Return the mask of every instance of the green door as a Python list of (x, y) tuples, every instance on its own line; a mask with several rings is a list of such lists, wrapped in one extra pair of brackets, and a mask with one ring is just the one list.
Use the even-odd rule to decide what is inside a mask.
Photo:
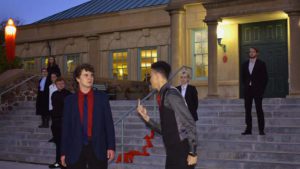
[[(268, 85), (265, 93), (265, 97), (273, 98), (278, 97), (286, 97), (288, 94), (288, 58), (287, 35), (287, 20), (279, 20), (277, 21), (273, 21), (263, 22), (244, 24), (239, 25), (240, 49), (240, 65), (245, 62), (248, 58), (249, 48), (254, 47), (258, 48), (260, 52), (259, 57), (262, 60), (266, 63), (269, 79)], [(243, 97), (243, 87), (240, 83), (240, 97)]]

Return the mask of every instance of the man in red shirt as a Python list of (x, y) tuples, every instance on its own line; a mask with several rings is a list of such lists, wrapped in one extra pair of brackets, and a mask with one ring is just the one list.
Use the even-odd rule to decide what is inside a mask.
[(74, 72), (74, 79), (79, 88), (76, 93), (69, 96), (65, 99), (62, 133), (61, 160), (62, 165), (70, 169), (83, 169), (87, 168), (92, 169), (107, 169), (108, 160), (113, 160), (115, 153), (115, 134), (111, 110), (108, 97), (105, 93), (93, 90), (94, 76), (94, 70), (92, 66), (88, 64), (82, 64), (77, 67)]

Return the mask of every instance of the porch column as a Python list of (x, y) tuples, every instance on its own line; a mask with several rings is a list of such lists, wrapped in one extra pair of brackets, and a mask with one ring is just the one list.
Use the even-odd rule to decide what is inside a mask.
[[(177, 71), (183, 64), (183, 57), (187, 57), (185, 55), (185, 10), (182, 8), (178, 8), (180, 9), (177, 9), (169, 11), (171, 19), (171, 61), (172, 71), (173, 73)], [(179, 81), (179, 79), (175, 77), (173, 81), (174, 85), (178, 85)]]
[(89, 35), (91, 36), (87, 36), (88, 44), (88, 59), (90, 64), (94, 67), (95, 71), (95, 77), (100, 77), (101, 74), (102, 76), (102, 69), (100, 69), (100, 50), (98, 50), (98, 46), (99, 36), (97, 35)]
[(292, 97), (300, 97), (300, 78), (299, 74), (300, 70), (300, 24), (300, 11), (295, 11), (297, 12), (287, 12), (289, 17), (290, 35), (290, 53), (289, 66), (290, 64), (289, 71), (289, 96)]
[(218, 91), (218, 76), (217, 57), (217, 32), (218, 20), (205, 20), (206, 24), (207, 22), (208, 30), (208, 92), (207, 97), (210, 98), (215, 98), (219, 96)]

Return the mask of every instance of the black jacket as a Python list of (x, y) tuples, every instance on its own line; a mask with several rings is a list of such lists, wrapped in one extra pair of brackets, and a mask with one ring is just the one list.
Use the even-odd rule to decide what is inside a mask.
[[(160, 114), (161, 115), (165, 113), (174, 114), (175, 121), (175, 125), (167, 126), (172, 118), (161, 118), (160, 124), (156, 122), (152, 119), (146, 124), (158, 133), (162, 134), (164, 143), (167, 148), (177, 140), (175, 139), (171, 139), (177, 137), (181, 141), (188, 140), (189, 148), (189, 152), (196, 155), (197, 149), (197, 133), (196, 124), (190, 112), (187, 107), (183, 98), (179, 92), (176, 88), (169, 85), (170, 84), (165, 84), (158, 93), (161, 97)], [(179, 134), (170, 133), (169, 130), (177, 131)]]
[(59, 66), (55, 64), (54, 66), (48, 66), (47, 69), (48, 74), (48, 78), (51, 79), (51, 74), (54, 73), (58, 76), (56, 77), (60, 77), (61, 76), (61, 72), (59, 67), (57, 67)]
[(257, 59), (254, 66), (252, 73), (253, 74), (250, 74), (249, 69), (249, 60), (244, 63), (243, 62), (242, 69), (241, 78), (244, 88), (245, 95), (249, 94), (250, 85), (250, 81), (253, 94), (252, 92), (251, 94), (257, 97), (262, 97), (263, 95), (268, 82), (268, 75), (266, 65), (264, 62), (259, 59)]
[(53, 108), (52, 115), (51, 113), (52, 119), (61, 119), (63, 115), (64, 101), (65, 97), (71, 94), (71, 92), (65, 89), (64, 89), (60, 91), (58, 91), (58, 90), (53, 93), (51, 97)]
[[(191, 113), (195, 121), (199, 120), (198, 119), (197, 108), (198, 110), (198, 93), (196, 87), (191, 85), (187, 85), (187, 87), (185, 97), (186, 102)], [(176, 88), (181, 92), (181, 86), (177, 86)]]
[(46, 77), (46, 80), (44, 88), (44, 91), (40, 91), (40, 84), (43, 77), (39, 80), (38, 87), (38, 89), (36, 103), (36, 114), (39, 115), (47, 115), (49, 110), (49, 90), (50, 80), (49, 82)]

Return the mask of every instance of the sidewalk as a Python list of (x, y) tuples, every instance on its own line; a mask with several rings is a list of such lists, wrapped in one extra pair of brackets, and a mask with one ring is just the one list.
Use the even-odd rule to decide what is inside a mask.
[(49, 169), (47, 165), (40, 165), (34, 164), (22, 163), (14, 162), (0, 161), (0, 168), (3, 169)]

